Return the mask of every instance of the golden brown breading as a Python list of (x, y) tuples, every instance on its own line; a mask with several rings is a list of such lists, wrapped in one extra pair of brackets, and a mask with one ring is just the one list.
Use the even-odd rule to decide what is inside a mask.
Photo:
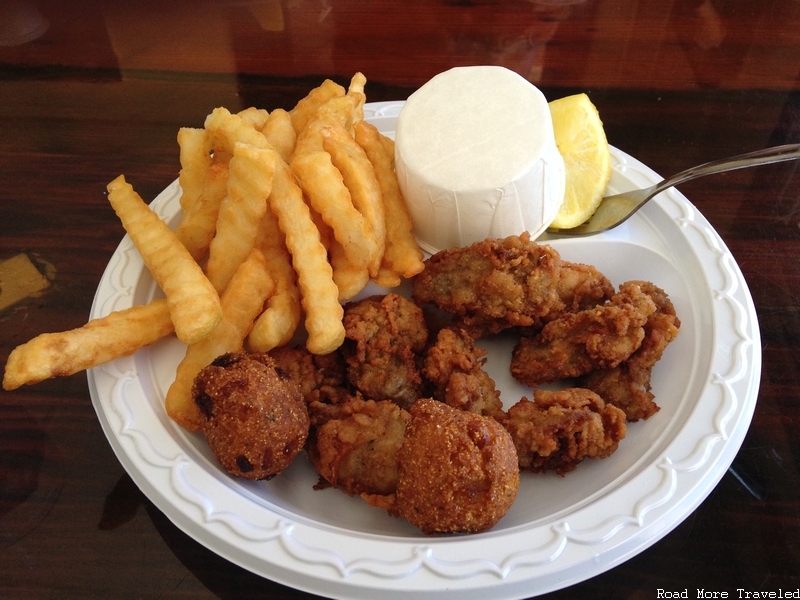
[(299, 386), (308, 404), (318, 401), (333, 402), (338, 402), (341, 395), (341, 388), (346, 385), (346, 366), (340, 352), (335, 352), (325, 355), (315, 355), (308, 351), (304, 346), (292, 347), (285, 346), (272, 349), (268, 353), (284, 371), (286, 371)]
[(614, 289), (609, 280), (593, 266), (584, 264), (563, 261), (557, 286), (557, 291), (560, 299), (564, 304), (564, 312), (577, 312), (601, 304), (612, 297)]
[(422, 309), (412, 301), (397, 294), (391, 293), (384, 296), (374, 296), (345, 305), (344, 324), (347, 338), (341, 350), (347, 362), (347, 378), (365, 397), (377, 400), (391, 399), (406, 409), (422, 395), (422, 380), (418, 362), (428, 340), (428, 332)]
[(423, 376), (433, 384), (433, 397), (455, 408), (483, 415), (496, 417), (502, 413), (502, 401), (494, 382), (483, 369), (486, 351), (474, 345), (474, 341), (465, 330), (447, 329), (439, 330), (435, 344), (428, 349), (423, 369)]
[(616, 368), (595, 370), (581, 379), (579, 384), (598, 393), (606, 402), (622, 409), (630, 422), (648, 418), (660, 409), (654, 400), (650, 384), (652, 369), (661, 358), (666, 347), (677, 336), (680, 326), (680, 321), (676, 314), (674, 307), (664, 290), (650, 282), (639, 281), (635, 283), (652, 299), (656, 306), (656, 311), (649, 316), (644, 326), (644, 338), (639, 349)]
[(504, 425), (511, 435), (518, 454), (519, 465), (522, 470), (537, 472), (553, 470), (563, 476), (567, 472), (575, 469), (584, 458), (606, 458), (617, 449), (619, 441), (626, 436), (625, 414), (612, 405), (606, 405), (597, 394), (583, 388), (568, 388), (560, 391), (538, 390), (534, 392), (534, 401), (523, 398), (508, 410)]
[(529, 236), (523, 235), (477, 242), (468, 247), (445, 250), (435, 254), (425, 261), (425, 270), (414, 278), (413, 298), (419, 303), (432, 303), (442, 310), (457, 316), (467, 325), (496, 322), (497, 331), (508, 327), (533, 325), (535, 319), (555, 310), (564, 309), (555, 288), (559, 278), (561, 262), (557, 252), (549, 246), (540, 246), (530, 241)]
[(399, 463), (396, 503), (398, 513), (427, 534), (487, 531), (494, 526), (512, 505), (518, 491), (519, 473), (515, 448), (508, 432), (494, 419), (455, 409), (433, 399), (421, 399), (409, 409), (412, 417), (398, 455)]
[(287, 467), (303, 447), (308, 435), (310, 423), (305, 401), (296, 382), (266, 354), (238, 352), (220, 356), (198, 374), (194, 382), (192, 395), (203, 417), (203, 430), (212, 452), (224, 468), (233, 475), (253, 480), (270, 479)]
[(413, 298), (419, 303), (432, 303), (445, 312), (455, 315), (454, 325), (467, 330), (474, 339), (512, 327), (528, 327), (540, 325), (541, 319), (553, 313), (585, 308), (603, 302), (614, 292), (608, 280), (593, 267), (572, 264), (562, 260), (556, 250), (549, 246), (537, 244), (525, 233), (503, 239), (488, 239), (464, 248), (445, 250), (434, 255), (425, 262), (425, 270), (414, 278)]
[(531, 337), (523, 337), (513, 351), (510, 373), (519, 381), (532, 387), (559, 379), (579, 376), (599, 368), (614, 368), (639, 348), (644, 337), (643, 326), (656, 307), (652, 300), (634, 283), (623, 285), (607, 304), (575, 313), (566, 313), (545, 325), (538, 335)]
[(410, 419), (410, 414), (389, 400), (379, 402), (354, 398), (343, 404), (335, 405), (335, 409), (328, 414), (328, 420), (314, 429), (307, 448), (307, 452), (319, 475), (331, 485), (340, 489), (349, 495), (360, 494), (389, 495), (395, 493), (397, 482), (397, 453), (403, 442), (405, 429)]

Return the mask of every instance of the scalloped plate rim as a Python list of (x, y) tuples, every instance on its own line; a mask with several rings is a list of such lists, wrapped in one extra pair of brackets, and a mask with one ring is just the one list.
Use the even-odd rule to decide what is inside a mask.
[[(738, 342), (731, 344), (729, 369), (721, 374), (709, 371), (707, 389), (717, 390), (724, 401), (731, 393), (736, 401), (726, 414), (714, 413), (712, 431), (696, 442), (694, 451), (676, 453), (675, 440), (669, 443), (660, 457), (623, 486), (632, 490), (647, 477), (658, 475), (658, 485), (638, 498), (631, 515), (613, 514), (599, 521), (590, 515), (590, 526), (581, 528), (593, 503), (553, 522), (467, 537), (431, 538), (388, 537), (374, 534), (360, 535), (325, 527), (317, 528), (306, 518), (292, 520), (276, 511), (267, 527), (260, 528), (247, 521), (264, 517), (265, 507), (250, 507), (244, 494), (230, 500), (243, 514), (217, 509), (207, 497), (187, 500), (174, 492), (176, 484), (189, 496), (194, 488), (188, 478), (203, 481), (206, 475), (169, 435), (156, 439), (128, 425), (136, 420), (163, 429), (159, 416), (135, 407), (136, 417), (122, 412), (127, 388), (138, 385), (135, 357), (129, 357), (89, 371), (90, 394), (104, 432), (123, 466), (146, 495), (183, 531), (218, 554), (262, 576), (305, 591), (340, 598), (372, 598), (377, 592), (388, 598), (512, 598), (542, 594), (572, 585), (601, 573), (646, 549), (673, 529), (704, 500), (727, 470), (744, 438), (754, 411), (761, 365), (760, 342), (757, 319), (750, 294), (737, 264), (713, 228), (680, 192), (673, 189), (651, 202), (628, 227), (604, 236), (622, 241), (637, 226), (659, 229), (650, 220), (673, 219), (707, 276), (720, 276), (727, 288), (708, 290), (722, 309), (727, 306), (743, 323)], [(137, 267), (135, 253), (126, 235), (112, 258), (97, 290), (91, 314), (92, 318), (129, 305), (136, 286), (127, 279)], [(642, 163), (613, 147), (615, 174), (639, 186), (661, 179)], [(397, 118), (402, 101), (366, 104), (365, 117), (376, 122)], [(358, 539), (364, 556), (350, 556), (307, 542), (316, 536), (328, 536), (328, 547)], [(499, 541), (514, 551), (500, 550), (500, 558), (487, 558), (477, 548)], [(158, 211), (169, 197), (178, 193), (177, 179), (154, 200), (153, 208)], [(535, 533), (544, 541), (533, 549), (521, 541)], [(620, 490), (610, 489), (597, 497), (597, 505), (612, 499)], [(711, 273), (707, 252), (715, 253), (718, 272)], [(278, 544), (282, 553), (271, 551), (265, 557), (263, 543)], [(236, 528), (241, 526), (255, 531), (251, 541)], [(377, 551), (389, 551), (391, 558), (374, 559)], [(684, 465), (669, 457), (682, 456)], [(561, 242), (566, 248), (579, 240)], [(734, 368), (740, 357), (744, 364)]]

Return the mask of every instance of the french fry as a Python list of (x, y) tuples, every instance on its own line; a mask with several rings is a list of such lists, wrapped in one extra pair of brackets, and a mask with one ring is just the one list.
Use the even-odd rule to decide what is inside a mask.
[(261, 131), (271, 145), (286, 162), (289, 162), (296, 143), (297, 135), (292, 124), (291, 117), (288, 112), (282, 109), (274, 109), (270, 115)]
[[(312, 130), (316, 127), (337, 124), (341, 125), (350, 132), (354, 123), (363, 119), (363, 107), (366, 100), (364, 89), (366, 78), (360, 73), (356, 73), (353, 78), (345, 95), (333, 97), (318, 107), (306, 126), (305, 130)], [(306, 132), (304, 131), (298, 135), (298, 139)]]
[(108, 199), (155, 280), (165, 294), (176, 333), (179, 339), (187, 344), (199, 341), (215, 328), (222, 316), (219, 296), (197, 263), (162, 219), (145, 204), (141, 198), (121, 175), (108, 185)]
[(95, 367), (118, 358), (131, 355), (143, 347), (171, 334), (174, 330), (167, 301), (163, 299), (156, 299), (148, 304), (110, 313), (105, 317), (90, 321), (82, 327), (64, 332), (44, 333), (17, 347), (10, 353), (5, 369), (2, 387), (6, 390), (13, 390), (25, 384), (32, 384), (57, 376), (68, 376), (83, 370)]
[(270, 114), (267, 110), (254, 107), (249, 107), (238, 112), (237, 116), (257, 130), (261, 131), (268, 119)]
[(270, 296), (264, 311), (256, 320), (248, 339), (248, 346), (251, 351), (266, 352), (276, 347), (287, 344), (292, 338), (302, 318), (302, 311), (300, 293), (296, 283), (297, 278), (291, 262), (291, 257), (285, 245), (285, 236), (280, 229), (277, 217), (272, 210), (267, 210), (262, 221), (256, 246), (261, 250), (266, 260), (268, 269), (276, 284), (275, 292)]
[(399, 286), (401, 283), (401, 279), (399, 275), (387, 267), (382, 265), (377, 275), (371, 279), (379, 286), (386, 288), (393, 288)]
[(331, 126), (323, 130), (323, 147), (330, 156), (333, 164), (341, 174), (345, 185), (350, 193), (353, 204), (366, 221), (373, 250), (367, 265), (371, 276), (376, 276), (384, 254), (386, 231), (386, 218), (381, 188), (376, 176), (373, 166), (364, 150), (342, 126)]
[(188, 210), (198, 199), (202, 194), (207, 171), (211, 164), (210, 147), (208, 138), (204, 129), (190, 128), (179, 128), (177, 137), (180, 153), (179, 153), (181, 168), (179, 175), (179, 182), (182, 192), (180, 204), (184, 211)]
[[(272, 274), (273, 295), (263, 302), (247, 344), (260, 351), (287, 343), (294, 334), (304, 311), (309, 351), (325, 355), (338, 347), (344, 338), (342, 303), (361, 291), (371, 278), (382, 285), (398, 285), (400, 276), (409, 277), (420, 270), (422, 254), (410, 233), (410, 222), (393, 170), (393, 142), (363, 121), (365, 76), (356, 72), (347, 89), (327, 79), (288, 112), (279, 108), (271, 112), (253, 106), (234, 114), (225, 108), (216, 108), (205, 118), (204, 129), (181, 128), (178, 134), (181, 166), (180, 174), (182, 218), (174, 234), (121, 176), (108, 184), (109, 200), (166, 299), (155, 304), (169, 313), (169, 327), (191, 348), (220, 327), (224, 315), (220, 296), (256, 249)], [(205, 275), (199, 265), (207, 256)]]
[(216, 227), (216, 235), (210, 243), (206, 274), (214, 287), (219, 293), (225, 288), (237, 267), (243, 262), (254, 246), (260, 224), (267, 209), (267, 199), (270, 193), (276, 162), (279, 158), (273, 150), (260, 148), (240, 143), (235, 143), (233, 157), (229, 164), (229, 175), (227, 187), (227, 194), (220, 206)]
[(314, 111), (307, 116), (305, 126), (297, 130), (297, 138), (292, 158), (309, 153), (323, 150), (322, 129), (328, 126), (335, 125), (343, 126), (346, 130), (351, 131), (354, 122), (363, 119), (363, 108), (366, 98), (363, 90), (367, 79), (360, 73), (358, 73), (352, 78), (350, 86), (346, 93), (336, 95), (317, 105)]
[(362, 73), (358, 72), (352, 77), (348, 88), (347, 95), (352, 99), (354, 108), (353, 113), (353, 123), (363, 120), (364, 116), (363, 112), (363, 108), (366, 101), (366, 96), (364, 90), (367, 81), (365, 76)]
[(349, 191), (345, 185), (341, 174), (332, 163), (330, 155), (326, 152), (322, 151), (303, 155), (292, 160), (291, 167), (311, 205), (332, 229), (335, 237), (343, 246), (349, 263), (358, 268), (366, 267), (376, 249), (365, 218), (355, 208)]
[(332, 243), (335, 240), (332, 228), (326, 223), (324, 221), (319, 213), (310, 206), (309, 207), (311, 218), (319, 233), (320, 239), (325, 248), (329, 251)]
[(310, 211), (304, 200), (302, 191), (288, 166), (281, 162), (277, 165), (269, 205), (276, 215), (281, 229), (285, 233), (287, 247), (292, 257), (293, 266), (297, 274), (305, 315), (305, 326), (308, 333), (307, 349), (314, 354), (327, 354), (338, 348), (344, 340), (343, 309), (338, 300), (338, 289), (332, 279), (332, 269), (327, 259), (327, 251), (320, 239), (320, 235), (311, 217)]
[(295, 145), (289, 164), (297, 158), (312, 153), (324, 151), (323, 144), (322, 130), (327, 127), (336, 124), (347, 127), (352, 122), (353, 104), (350, 98), (343, 96), (332, 99), (325, 105), (321, 107), (306, 127), (298, 134)]
[(300, 100), (293, 109), (289, 112), (294, 129), (297, 134), (304, 130), (318, 108), (332, 98), (346, 95), (346, 91), (342, 86), (327, 78), (322, 84), (308, 93), (307, 96)]
[(241, 350), (255, 318), (261, 311), (264, 303), (276, 286), (268, 272), (266, 262), (261, 252), (254, 248), (245, 261), (240, 264), (221, 298), (223, 318), (218, 325), (208, 336), (196, 343), (187, 346), (186, 354), (177, 367), (175, 380), (168, 389), (165, 401), (166, 413), (177, 423), (190, 430), (196, 431), (202, 428), (202, 416), (192, 397), (192, 385), (197, 374), (220, 355)]
[[(392, 166), (394, 166), (395, 148), (395, 142), (390, 138), (384, 135), (379, 133), (379, 137), (382, 144), (385, 152), (387, 156), (390, 160)], [(377, 130), (373, 124), (371, 127)]]
[(424, 255), (412, 233), (412, 222), (393, 169), (394, 155), (388, 151), (384, 140), (389, 139), (381, 135), (375, 126), (364, 121), (354, 124), (355, 140), (365, 151), (374, 168), (381, 190), (385, 211), (386, 233), (386, 243), (383, 264), (384, 268), (409, 279), (424, 269)]
[(224, 163), (214, 163), (207, 170), (204, 189), (202, 195), (189, 208), (185, 210), (178, 226), (175, 231), (176, 235), (192, 256), (199, 263), (204, 259), (215, 233), (221, 203), (227, 194), (227, 183), (229, 171), (228, 164)]
[(345, 302), (351, 299), (361, 291), (369, 281), (370, 277), (367, 267), (354, 267), (348, 261), (343, 247), (335, 238), (332, 229), (313, 208), (310, 208), (313, 220), (320, 234), (320, 239), (327, 250), (330, 264), (333, 271), (333, 279), (339, 291), (338, 302)]
[(211, 147), (213, 149), (215, 162), (227, 162), (233, 157), (235, 143), (245, 143), (260, 148), (270, 148), (269, 144), (265, 136), (250, 124), (237, 115), (230, 113), (224, 106), (214, 109), (206, 118), (204, 126), (209, 135)]
[(329, 250), (329, 257), (331, 266), (333, 270), (333, 279), (339, 291), (338, 299), (340, 303), (350, 300), (363, 290), (365, 286), (369, 283), (370, 277), (369, 271), (367, 267), (355, 267), (349, 263), (345, 254), (344, 249), (340, 243), (334, 239), (331, 243)]

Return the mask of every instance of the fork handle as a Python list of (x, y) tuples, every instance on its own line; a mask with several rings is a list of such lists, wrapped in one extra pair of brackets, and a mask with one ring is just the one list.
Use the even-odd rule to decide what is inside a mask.
[(661, 181), (656, 187), (653, 193), (657, 193), (665, 189), (702, 176), (754, 166), (792, 160), (800, 158), (800, 144), (788, 144), (784, 145), (771, 147), (727, 158), (709, 162), (683, 171)]

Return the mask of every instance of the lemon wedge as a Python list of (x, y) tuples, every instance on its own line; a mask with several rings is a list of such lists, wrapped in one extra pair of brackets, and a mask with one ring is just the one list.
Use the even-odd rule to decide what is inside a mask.
[(566, 181), (564, 200), (550, 227), (564, 229), (575, 227), (583, 223), (594, 213), (601, 201), (611, 175), (611, 166), (609, 146), (599, 113), (586, 94), (578, 94), (551, 101), (549, 105), (553, 123), (556, 143), (565, 163)]

